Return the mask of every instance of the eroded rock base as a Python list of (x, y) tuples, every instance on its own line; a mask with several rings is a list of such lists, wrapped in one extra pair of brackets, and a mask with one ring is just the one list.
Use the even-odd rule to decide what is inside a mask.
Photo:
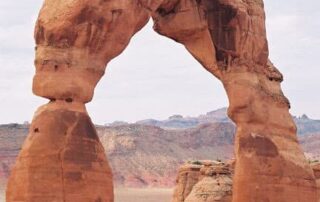
[[(234, 159), (225, 163), (214, 161), (196, 161), (187, 163), (181, 166), (178, 171), (177, 182), (174, 193), (172, 202), (231, 202), (232, 200), (237, 201), (244, 201), (241, 197), (235, 196), (233, 192), (233, 186), (235, 182), (234, 168), (236, 167)], [(251, 193), (251, 198), (255, 198), (255, 202), (265, 201), (286, 202), (296, 201), (303, 202), (320, 202), (320, 185), (319, 181), (320, 177), (320, 162), (313, 162), (311, 165), (314, 174), (317, 180), (318, 200), (315, 200), (314, 196), (315, 192), (309, 192), (310, 188), (316, 189), (313, 184), (311, 179), (309, 187), (302, 187), (298, 190), (294, 189), (297, 185), (297, 179), (290, 179), (285, 183), (292, 182), (291, 190), (286, 189), (286, 193), (293, 193), (290, 195), (279, 194), (278, 196), (272, 196), (274, 200), (269, 200), (267, 199), (261, 200), (265, 194), (260, 192), (261, 188), (257, 183), (254, 188), (247, 180), (247, 184), (243, 184), (241, 185), (249, 190), (242, 193)], [(262, 187), (269, 191), (282, 193), (285, 189), (281, 188), (285, 182), (283, 180), (276, 183), (271, 181), (275, 179), (273, 176), (269, 176), (269, 183)], [(300, 192), (304, 190), (305, 196), (298, 195), (298, 198), (293, 198), (295, 190)], [(256, 176), (262, 178), (266, 181), (264, 176)], [(254, 189), (257, 192), (249, 192)], [(285, 184), (285, 188), (290, 185)], [(264, 163), (261, 164), (263, 167)]]
[(51, 103), (40, 108), (35, 117), (30, 128), (30, 132), (15, 165), (11, 175), (7, 189), (7, 202), (94, 202), (113, 202), (113, 194), (112, 175), (105, 154), (104, 149), (101, 145), (94, 127), (83, 106), (75, 104), (67, 110), (65, 105), (60, 105), (55, 103)]

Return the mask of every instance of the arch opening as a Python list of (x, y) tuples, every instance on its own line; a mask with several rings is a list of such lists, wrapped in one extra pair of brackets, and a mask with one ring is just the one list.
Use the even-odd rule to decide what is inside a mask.
[(131, 123), (141, 120), (152, 118), (161, 120), (171, 116), (173, 113), (188, 116), (197, 116), (202, 113), (210, 111), (217, 108), (222, 108), (226, 106), (227, 100), (225, 92), (221, 83), (204, 69), (185, 49), (181, 44), (176, 43), (170, 39), (159, 35), (152, 30), (152, 23), (150, 20), (147, 25), (131, 39), (130, 43), (123, 53), (109, 63), (105, 75), (99, 83), (95, 90), (95, 97), (94, 102), (88, 103), (87, 107), (93, 119), (94, 123), (101, 124), (110, 123), (114, 121), (123, 121)]

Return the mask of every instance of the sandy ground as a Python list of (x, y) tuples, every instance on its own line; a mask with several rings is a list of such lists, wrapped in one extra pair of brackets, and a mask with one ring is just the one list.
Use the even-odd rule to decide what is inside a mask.
[[(125, 188), (117, 188), (115, 191), (115, 202), (170, 202), (172, 197), (173, 190), (171, 189), (152, 188), (148, 189)], [(4, 195), (4, 193), (1, 189), (0, 194), (0, 202), (5, 202)]]
[(5, 202), (5, 194), (3, 190), (1, 190), (0, 193), (0, 202)]
[(154, 188), (146, 189), (126, 188), (117, 188), (115, 191), (115, 202), (171, 202), (172, 195), (173, 193), (173, 189), (168, 189)]

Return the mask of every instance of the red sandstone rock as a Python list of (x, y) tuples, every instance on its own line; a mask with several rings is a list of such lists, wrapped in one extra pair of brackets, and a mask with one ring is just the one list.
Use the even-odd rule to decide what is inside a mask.
[(311, 166), (313, 170), (316, 180), (318, 192), (318, 201), (316, 202), (320, 202), (320, 163), (318, 162), (313, 162), (315, 163), (311, 163)]
[(23, 201), (28, 202), (59, 201), (113, 201), (113, 197), (112, 174), (105, 156), (104, 149), (100, 143), (94, 127), (84, 108), (79, 108), (73, 105), (75, 108), (68, 106), (61, 107), (58, 103), (51, 103), (40, 109), (37, 113), (30, 128), (30, 132), (27, 139), (24, 144), (11, 175), (7, 188), (7, 201)]
[(175, 189), (173, 198), (173, 202), (226, 202), (231, 202), (232, 198), (232, 184), (233, 166), (232, 162), (228, 164), (223, 163), (219, 162), (209, 161), (195, 161), (196, 164), (190, 163), (183, 165), (179, 170), (177, 180), (177, 184)]
[[(176, 187), (173, 198), (173, 202), (199, 202), (203, 201), (210, 202), (231, 202), (232, 198), (233, 175), (235, 163), (234, 160), (226, 161), (226, 164), (220, 162), (208, 161), (197, 161), (183, 165), (179, 170)], [(318, 184), (318, 194), (320, 194), (320, 187), (319, 183), (320, 175), (320, 165), (317, 161), (310, 164), (312, 168)], [(188, 184), (188, 185), (184, 182), (193, 182)]]
[(36, 66), (36, 73), (33, 84), (33, 91), (36, 95), (51, 99), (55, 99), (64, 100), (69, 98), (81, 102), (90, 102), (93, 96), (94, 89), (100, 78), (104, 75), (104, 71), (109, 61), (120, 54), (128, 44), (132, 36), (147, 23), (149, 17), (147, 11), (139, 5), (137, 0), (121, 1), (112, 0), (112, 1), (89, 0), (81, 1), (75, 0), (71, 1), (59, 0), (46, 0), (41, 11), (36, 25), (35, 36), (37, 47), (35, 64)]
[[(46, 0), (40, 13), (35, 32), (36, 44), (36, 74), (34, 78), (33, 91), (36, 95), (45, 97), (57, 103), (44, 106), (36, 116), (31, 126), (37, 126), (30, 133), (10, 178), (7, 193), (7, 201), (113, 201), (112, 193), (111, 176), (106, 159), (97, 148), (100, 144), (98, 139), (92, 138), (95, 130), (87, 130), (92, 125), (84, 110), (84, 103), (91, 101), (95, 86), (104, 73), (106, 64), (124, 50), (133, 35), (146, 24), (151, 15), (154, 20), (154, 27), (157, 32), (185, 45), (189, 52), (211, 73), (221, 80), (227, 92), (230, 105), (228, 111), (230, 117), (237, 125), (237, 131), (235, 151), (236, 157), (233, 197), (234, 202), (280, 201), (301, 202), (315, 202), (317, 198), (315, 177), (298, 143), (296, 135), (296, 127), (289, 113), (290, 104), (282, 92), (280, 85), (283, 76), (268, 59), (268, 47), (265, 28), (265, 15), (262, 0), (111, 0), (107, 1), (95, 0)], [(67, 149), (65, 134), (72, 139), (70, 151), (59, 157), (59, 151)], [(66, 176), (61, 179), (65, 172), (58, 169), (62, 161), (67, 165)], [(76, 129), (79, 138), (69, 134), (72, 129)], [(83, 152), (85, 158), (80, 161), (77, 152)], [(81, 114), (81, 126), (77, 126), (79, 116), (79, 110)], [(86, 172), (92, 173), (89, 178), (84, 178)], [(101, 179), (99, 173), (109, 179)], [(51, 190), (56, 190), (58, 194), (52, 194)], [(50, 114), (51, 119), (42, 114)]]
[(183, 166), (179, 169), (177, 179), (176, 181), (177, 185), (176, 185), (172, 202), (184, 202), (187, 197), (196, 183), (199, 181), (201, 165), (188, 164)]
[[(272, 64), (268, 59), (268, 47), (265, 28), (265, 15), (262, 0), (218, 0), (214, 1), (208, 0), (197, 1), (189, 0), (181, 0), (170, 10), (158, 8), (153, 17), (155, 21), (155, 30), (161, 34), (171, 38), (183, 44), (198, 61), (211, 73), (221, 80), (227, 92), (230, 105), (227, 113), (237, 125), (237, 131), (235, 144), (236, 164), (234, 181), (233, 202), (279, 201), (302, 202), (317, 201), (315, 177), (298, 143), (296, 135), (296, 127), (289, 113), (290, 104), (282, 92), (280, 84), (282, 80), (282, 75)], [(187, 20), (188, 24), (184, 24)]]

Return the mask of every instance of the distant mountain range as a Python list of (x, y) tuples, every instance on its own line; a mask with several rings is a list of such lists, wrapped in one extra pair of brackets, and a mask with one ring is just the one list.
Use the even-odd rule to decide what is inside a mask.
[[(134, 124), (143, 125), (155, 126), (160, 127), (164, 129), (186, 129), (196, 127), (202, 124), (211, 123), (232, 123), (232, 122), (227, 115), (227, 108), (221, 108), (196, 117), (184, 117), (181, 115), (174, 115), (165, 120), (148, 119), (135, 122)], [(311, 119), (305, 114), (300, 117), (293, 116), (294, 120), (298, 127), (298, 134), (302, 136), (305, 135), (312, 134), (320, 132), (320, 120), (315, 120)], [(130, 123), (125, 122), (121, 121), (117, 121), (112, 123), (107, 124), (104, 126), (118, 126), (129, 125)]]
[[(148, 186), (161, 187), (170, 187), (174, 185), (177, 169), (184, 161), (202, 159), (228, 159), (233, 157), (233, 144), (234, 140), (235, 126), (226, 115), (226, 108), (222, 108), (196, 117), (184, 117), (180, 115), (174, 115), (163, 121), (151, 119), (144, 120), (131, 124), (123, 122), (116, 122), (102, 126), (96, 126), (100, 139), (106, 150), (106, 153), (114, 173), (115, 182), (117, 186), (136, 187)], [(3, 188), (12, 166), (24, 140), (28, 132), (28, 124), (8, 124), (0, 126), (0, 189)], [(306, 153), (309, 158), (318, 158), (320, 154), (320, 121), (311, 119), (304, 115), (294, 119), (298, 126), (299, 138)]]

